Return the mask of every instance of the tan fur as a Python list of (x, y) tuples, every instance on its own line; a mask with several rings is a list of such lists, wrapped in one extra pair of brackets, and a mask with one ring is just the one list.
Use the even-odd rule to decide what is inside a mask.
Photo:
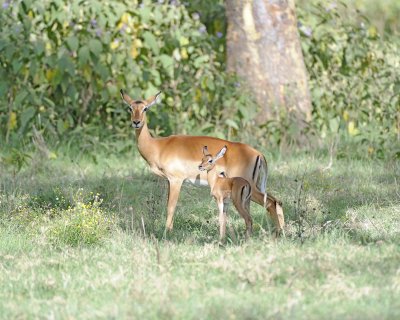
[(239, 177), (235, 177), (231, 178), (218, 176), (216, 168), (216, 163), (219, 158), (215, 157), (207, 153), (206, 148), (205, 147), (204, 155), (198, 169), (207, 172), (207, 178), (211, 189), (211, 193), (217, 202), (219, 210), (220, 234), (220, 240), (225, 239), (226, 229), (227, 211), (229, 200), (231, 200), (239, 213), (245, 221), (246, 227), (246, 237), (250, 236), (252, 232), (252, 219), (250, 215), (250, 210), (251, 188), (250, 184), (246, 179)]
[[(212, 137), (202, 136), (173, 135), (168, 137), (154, 138), (151, 136), (147, 126), (146, 115), (146, 109), (155, 104), (159, 94), (142, 101), (132, 99), (121, 90), (121, 95), (123, 99), (129, 106), (131, 117), (132, 126), (136, 131), (137, 146), (140, 153), (149, 165), (151, 169), (154, 173), (167, 179), (169, 183), (169, 187), (166, 228), (171, 231), (173, 227), (173, 218), (181, 187), (184, 180), (189, 179), (207, 181), (207, 176), (206, 172), (199, 173), (198, 166), (198, 162), (201, 157), (202, 146), (207, 145), (210, 153), (214, 154), (220, 150), (222, 146), (226, 145), (229, 149), (229, 154), (220, 160), (217, 167), (218, 171), (225, 171), (228, 176), (242, 177), (250, 182), (252, 189), (252, 200), (263, 206), (264, 206), (264, 194), (257, 188), (256, 183), (257, 177), (253, 180), (254, 167), (256, 162), (257, 157), (264, 158), (262, 154), (248, 145), (236, 142), (232, 142)], [(275, 222), (278, 231), (282, 229), (284, 225), (284, 221), (283, 212), (280, 207), (280, 202), (268, 194), (266, 206)], [(279, 206), (280, 210), (275, 209)]]

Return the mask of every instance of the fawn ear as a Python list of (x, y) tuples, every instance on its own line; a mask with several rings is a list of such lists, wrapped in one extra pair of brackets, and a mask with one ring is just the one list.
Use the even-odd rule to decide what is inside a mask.
[(223, 171), (219, 173), (218, 176), (219, 177), (223, 178), (227, 178), (227, 176), (225, 172)]
[(204, 156), (209, 155), (208, 149), (207, 146), (204, 146), (202, 150), (203, 152), (203, 154)]
[(159, 92), (155, 95), (145, 100), (146, 106), (147, 108), (157, 103), (158, 97), (160, 96), (161, 92), (161, 91)]
[(135, 100), (131, 99), (121, 88), (120, 93), (122, 98), (124, 102), (128, 104), (130, 106), (133, 102)]
[(214, 159), (214, 161), (218, 160), (218, 159), (223, 157), (226, 152), (227, 148), (227, 146), (224, 146), (216, 155)]

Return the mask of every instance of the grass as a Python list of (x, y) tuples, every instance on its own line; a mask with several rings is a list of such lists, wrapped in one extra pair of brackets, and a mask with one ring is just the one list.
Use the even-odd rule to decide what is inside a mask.
[[(173, 233), (164, 237), (166, 183), (150, 174), (144, 162), (135, 151), (132, 155), (98, 155), (96, 164), (89, 158), (74, 159), (62, 154), (55, 160), (45, 160), (35, 153), (26, 167), (17, 173), (9, 166), (0, 167), (0, 318), (80, 318), (149, 318), (208, 319), (212, 318), (253, 319), (277, 318), (312, 319), (328, 318), (361, 319), (394, 319), (400, 317), (400, 187), (400, 167), (399, 162), (335, 159), (330, 169), (324, 170), (329, 162), (326, 155), (297, 154), (286, 158), (266, 153), (271, 162), (270, 190), (283, 201), (287, 221), (286, 236), (276, 241), (271, 237), (272, 223), (261, 208), (252, 205), (251, 210), (254, 221), (254, 235), (248, 242), (244, 241), (244, 223), (232, 207), (229, 219), (235, 233), (224, 248), (218, 246), (218, 224), (216, 203), (210, 199), (209, 190), (188, 186), (184, 187), (178, 204)], [(53, 241), (54, 235), (50, 231), (68, 221), (68, 214), (83, 217), (104, 216), (114, 221), (95, 243)], [(77, 237), (97, 229), (85, 229), (78, 223)], [(100, 226), (103, 218), (94, 221)]]

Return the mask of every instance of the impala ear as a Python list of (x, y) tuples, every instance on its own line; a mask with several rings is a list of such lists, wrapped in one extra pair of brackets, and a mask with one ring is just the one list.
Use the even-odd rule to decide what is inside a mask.
[(120, 93), (122, 98), (124, 102), (128, 104), (130, 107), (133, 102), (133, 98), (132, 100), (123, 90), (122, 88), (120, 91)]
[(146, 106), (147, 108), (157, 103), (158, 99), (159, 95), (160, 97), (161, 92), (161, 91), (159, 92), (155, 95), (151, 97), (146, 100), (145, 99)]
[(227, 148), (227, 146), (224, 146), (216, 155), (214, 159), (214, 161), (218, 160), (218, 159), (223, 157), (226, 152)]
[(227, 178), (227, 176), (225, 172), (223, 171), (219, 173), (218, 176), (219, 177), (223, 178)]
[(207, 146), (204, 146), (202, 150), (203, 150), (203, 154), (204, 156), (209, 155), (208, 149)]

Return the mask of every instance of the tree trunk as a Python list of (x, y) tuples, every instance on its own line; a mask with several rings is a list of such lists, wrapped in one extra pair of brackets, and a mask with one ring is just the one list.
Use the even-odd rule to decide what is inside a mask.
[(227, 57), (228, 71), (234, 72), (245, 81), (253, 93), (257, 102), (262, 108), (262, 112), (258, 119), (259, 123), (263, 123), (278, 113), (281, 108), (285, 108), (285, 113), (292, 113), (298, 121), (300, 127), (304, 127), (304, 121), (310, 120), (311, 114), (311, 104), (306, 71), (300, 44), (294, 7), (294, 0), (226, 0), (226, 10), (228, 22), (227, 41)]

